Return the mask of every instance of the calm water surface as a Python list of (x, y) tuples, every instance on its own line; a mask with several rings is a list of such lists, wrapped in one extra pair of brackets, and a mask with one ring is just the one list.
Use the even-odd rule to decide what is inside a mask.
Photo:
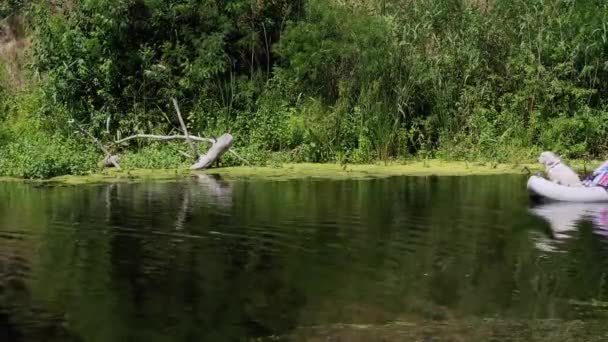
[(608, 205), (551, 204), (531, 207), (525, 191), (525, 178), (517, 176), (387, 178), (363, 180), (223, 180), (209, 175), (181, 181), (87, 186), (41, 186), (0, 182), (0, 341), (285, 341), (516, 341), (607, 341), (608, 335)]

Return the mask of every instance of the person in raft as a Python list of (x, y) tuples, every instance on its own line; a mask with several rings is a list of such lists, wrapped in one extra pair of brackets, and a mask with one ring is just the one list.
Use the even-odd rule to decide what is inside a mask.
[(599, 167), (590, 175), (583, 181), (583, 185), (587, 187), (599, 186), (604, 188), (608, 190), (608, 161)]

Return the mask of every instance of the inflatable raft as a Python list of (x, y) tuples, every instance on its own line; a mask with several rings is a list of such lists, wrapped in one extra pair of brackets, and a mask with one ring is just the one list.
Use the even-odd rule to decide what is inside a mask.
[(528, 180), (527, 187), (533, 199), (554, 201), (575, 202), (608, 202), (608, 191), (601, 187), (570, 187), (558, 184), (538, 176), (533, 176)]

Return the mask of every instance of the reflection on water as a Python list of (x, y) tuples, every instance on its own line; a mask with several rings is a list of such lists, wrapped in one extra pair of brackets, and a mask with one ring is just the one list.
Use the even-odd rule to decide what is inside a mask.
[(542, 218), (549, 223), (550, 231), (548, 235), (540, 236), (536, 239), (536, 247), (541, 250), (549, 252), (567, 251), (560, 248), (563, 242), (573, 236), (573, 232), (577, 231), (580, 225), (586, 221), (591, 222), (593, 232), (601, 238), (608, 237), (608, 203), (582, 203), (555, 202), (541, 205), (530, 209), (531, 213)]
[(205, 194), (207, 201), (213, 205), (214, 207), (226, 209), (232, 207), (232, 195), (233, 191), (232, 184), (222, 179), (218, 175), (198, 174), (196, 177), (197, 185), (200, 186), (201, 191), (198, 192)]
[(557, 204), (529, 209), (524, 177), (398, 177), (382, 179), (333, 181), (312, 179), (282, 181), (224, 180), (216, 176), (200, 175), (183, 181), (70, 187), (38, 187), (26, 184), (0, 183), (0, 341), (194, 341), (291, 340), (397, 341), (412, 340), (462, 341), (509, 340), (589, 340), (580, 336), (607, 337), (602, 322), (607, 316), (608, 268), (603, 233), (606, 229), (606, 207)]

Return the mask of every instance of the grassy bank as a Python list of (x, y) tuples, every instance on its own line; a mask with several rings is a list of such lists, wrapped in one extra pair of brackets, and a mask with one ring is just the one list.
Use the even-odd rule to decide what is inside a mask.
[[(300, 163), (290, 163), (272, 166), (242, 166), (214, 168), (203, 171), (191, 171), (187, 168), (171, 169), (144, 169), (108, 170), (84, 175), (55, 177), (45, 180), (30, 180), (12, 177), (0, 178), (0, 181), (23, 181), (41, 184), (66, 184), (70, 185), (104, 183), (112, 182), (157, 181), (183, 179), (187, 177), (195, 177), (200, 174), (217, 175), (225, 179), (238, 179), (243, 178), (280, 180), (285, 179), (308, 178), (341, 179), (354, 179), (399, 176), (459, 176), (524, 174), (541, 171), (540, 165), (532, 163), (516, 164), (476, 163), (435, 160), (426, 161), (414, 161), (398, 163), (385, 163), (352, 165)], [(599, 162), (585, 164), (581, 162), (572, 162), (573, 168), (581, 173), (590, 172)]]
[(600, 323), (575, 320), (551, 319), (534, 319), (524, 320), (502, 319), (476, 319), (467, 318), (458, 320), (418, 322), (414, 321), (401, 321), (388, 323), (383, 325), (375, 324), (339, 324), (299, 328), (288, 336), (262, 338), (255, 340), (259, 342), (282, 340), (318, 342), (327, 341), (379, 342), (384, 341), (520, 341), (539, 342), (543, 341), (566, 342), (575, 341), (598, 342), (603, 340), (606, 335), (603, 327)]

